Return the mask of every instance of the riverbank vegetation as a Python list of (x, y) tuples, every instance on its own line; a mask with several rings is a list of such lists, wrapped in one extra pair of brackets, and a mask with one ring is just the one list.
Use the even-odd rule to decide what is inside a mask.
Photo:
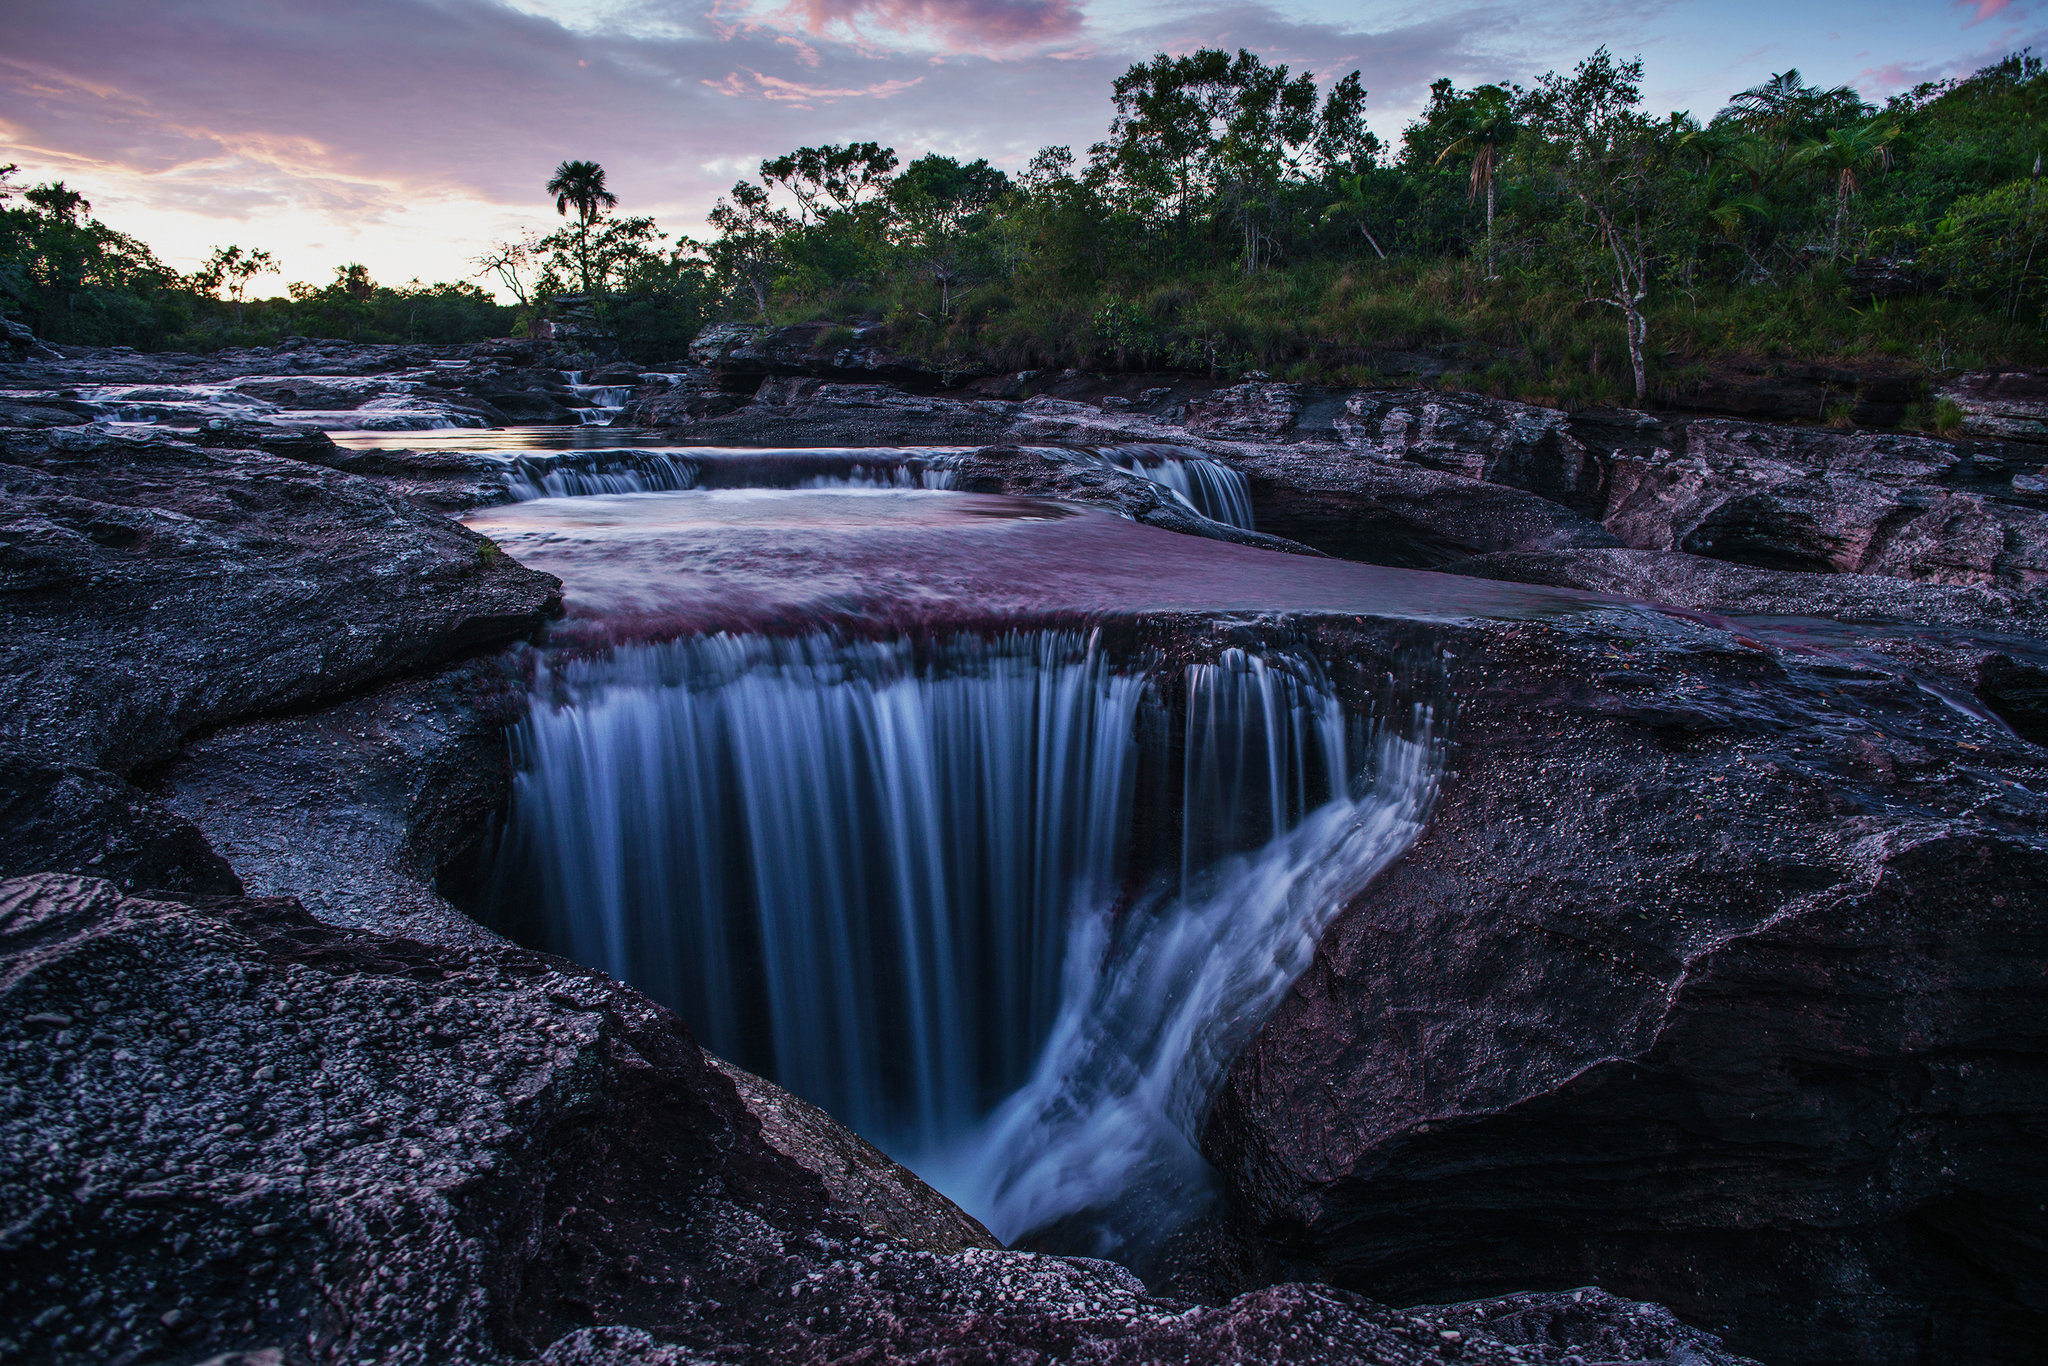
[(1389, 144), (1368, 127), (1368, 95), (1355, 72), (1331, 83), (1240, 52), (1204, 51), (1135, 65), (1114, 83), (1108, 135), (1084, 153), (1048, 147), (1017, 173), (931, 154), (908, 163), (875, 142), (808, 147), (768, 160), (717, 203), (701, 239), (668, 236), (649, 218), (622, 212), (594, 162), (564, 162), (546, 189), (561, 216), (554, 232), (496, 244), (468, 282), (383, 287), (355, 265), (277, 298), (247, 298), (274, 264), (264, 253), (228, 246), (191, 276), (169, 270), (62, 184), (37, 186), (0, 202), (0, 304), (52, 341), (207, 348), (295, 334), (446, 343), (506, 332), (551, 315), (562, 329), (648, 362), (675, 358), (704, 321), (884, 320), (897, 347), (965, 365), (1177, 369), (1358, 382), (1400, 373), (1565, 404), (1650, 398), (1725, 358), (1869, 362), (1925, 372), (2048, 361), (2048, 209), (2040, 182), (2048, 136), (2048, 75), (2029, 53), (1876, 103), (1785, 71), (1708, 115), (1651, 113), (1641, 102), (1641, 66), (1602, 52), (1528, 86), (1435, 84), (1426, 111)]

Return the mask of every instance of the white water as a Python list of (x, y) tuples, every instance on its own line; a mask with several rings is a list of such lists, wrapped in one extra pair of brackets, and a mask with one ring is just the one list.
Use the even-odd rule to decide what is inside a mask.
[(1161, 894), (1117, 919), (1101, 909), (1076, 919), (1067, 951), (1060, 1014), (1032, 1075), (971, 1140), (919, 1166), (1005, 1241), (1064, 1221), (1063, 1245), (1103, 1256), (1128, 1258), (1155, 1245), (1207, 1198), (1209, 1175), (1198, 1141), (1210, 1103), (1233, 1059), (1311, 960), (1317, 941), (1336, 914), (1411, 843), (1427, 819), (1439, 767), (1427, 708), (1416, 706), (1409, 735), (1377, 736), (1371, 776), (1357, 792), (1332, 800), (1254, 853), (1232, 857), (1172, 896)]
[(820, 490), (901, 489), (943, 490), (950, 487), (949, 450), (814, 449), (742, 451), (729, 448), (624, 448), (553, 453), (486, 452), (506, 464), (506, 485), (515, 500), (714, 488), (758, 488)]
[[(77, 396), (96, 410), (98, 421), (194, 428), (216, 418), (294, 426), (310, 425), (337, 430), (419, 431), (453, 427), (479, 428), (485, 425), (481, 417), (451, 407), (423, 382), (430, 370), (373, 376), (284, 375), (280, 376), (247, 376), (229, 382), (174, 385), (106, 385), (82, 387)], [(356, 401), (343, 408), (289, 407), (245, 390), (295, 384)]]
[[(1142, 1246), (1187, 1212), (1202, 1190), (1197, 1127), (1229, 1061), (1302, 968), (1329, 919), (1414, 837), (1433, 794), (1436, 754), (1424, 708), (1376, 730), (1344, 709), (1313, 662), (1232, 653), (1169, 677), (1110, 665), (1091, 641), (1068, 633), (928, 646), (718, 636), (629, 649), (561, 669), (518, 734), (513, 836), (502, 877), (533, 893), (550, 947), (634, 982), (679, 1008), (711, 1049), (776, 1079), (912, 1161), (1007, 1238), (1085, 1212), (1102, 1253)], [(1136, 826), (1152, 832), (1148, 864), (1131, 866)]]
[[(633, 392), (633, 386), (601, 385), (587, 385), (570, 381), (567, 386), (575, 397), (590, 406), (573, 410), (577, 413), (579, 422), (586, 426), (610, 426), (622, 414)], [(562, 372), (566, 374), (581, 372)]]
[(521, 833), (537, 846), (559, 948), (677, 1004), (712, 1049), (763, 1070), (869, 1135), (931, 1145), (969, 1125), (1024, 1069), (1053, 1012), (1069, 900), (1102, 900), (1114, 885), (1128, 817), (1132, 722), (1144, 682), (1114, 673), (1076, 637), (1055, 635), (958, 646), (933, 669), (920, 670), (907, 647), (724, 637), (624, 650), (606, 661), (569, 666), (557, 681), (571, 705), (536, 711), (519, 733), (515, 809)]
[(1137, 444), (1099, 449), (1098, 453), (1110, 462), (1138, 474), (1172, 491), (1187, 507), (1212, 520), (1249, 530), (1254, 528), (1248, 483), (1241, 473), (1196, 451), (1165, 445)]

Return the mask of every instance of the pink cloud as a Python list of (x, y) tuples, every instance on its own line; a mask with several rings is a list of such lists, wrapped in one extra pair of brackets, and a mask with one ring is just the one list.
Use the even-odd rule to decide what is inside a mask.
[(789, 35), (777, 35), (774, 40), (779, 44), (786, 45), (794, 49), (797, 60), (804, 65), (814, 69), (820, 66), (822, 58), (817, 49), (801, 40)]
[(862, 97), (887, 99), (920, 84), (924, 78), (883, 81), (860, 87), (832, 87), (795, 82), (749, 70), (744, 78), (736, 70), (717, 80), (704, 79), (702, 84), (728, 97), (762, 99), (788, 102)]
[(1973, 12), (1969, 22), (1970, 26), (1981, 23), (2011, 8), (2015, 0), (1952, 0), (1957, 7), (1968, 9)]
[(1030, 45), (1072, 36), (1080, 30), (1084, 16), (1078, 0), (794, 0), (789, 9), (808, 31), (820, 35), (835, 25), (848, 30), (866, 22), (903, 34), (926, 34), (952, 49), (986, 51)]

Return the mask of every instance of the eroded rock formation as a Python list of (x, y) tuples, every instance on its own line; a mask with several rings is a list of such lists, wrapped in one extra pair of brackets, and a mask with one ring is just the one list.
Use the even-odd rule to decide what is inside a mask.
[[(223, 898), (190, 904), (126, 898), (104, 880), (42, 876), (0, 883), (0, 1171), (0, 1308), (9, 1355), (58, 1362), (231, 1359), (274, 1362), (636, 1363), (887, 1360), (1137, 1362), (1242, 1358), (1307, 1363), (1567, 1362), (1738, 1362), (1661, 1310), (1590, 1292), (1399, 1312), (1326, 1287), (1278, 1286), (1208, 1309), (1153, 1299), (1119, 1267), (981, 1247), (939, 1199), (896, 1180), (892, 1215), (875, 1229), (874, 1200), (836, 1201), (785, 1122), (767, 1130), (672, 1015), (600, 975), (509, 947), (452, 949), (320, 925), (288, 902)], [(842, 1130), (828, 1138), (842, 1150), (865, 1147)]]

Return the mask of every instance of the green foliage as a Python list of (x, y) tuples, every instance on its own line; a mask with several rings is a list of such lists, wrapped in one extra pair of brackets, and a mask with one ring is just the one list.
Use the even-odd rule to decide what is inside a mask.
[[(868, 141), (800, 148), (765, 161), (712, 209), (705, 242), (668, 237), (649, 219), (621, 213), (596, 162), (564, 161), (546, 187), (564, 223), (493, 247), (475, 265), (519, 302), (502, 310), (471, 285), (380, 287), (358, 269), (282, 300), (245, 297), (270, 262), (263, 253), (225, 246), (192, 278), (179, 278), (61, 183), (15, 192), (0, 175), (0, 304), (55, 340), (215, 346), (299, 333), (378, 339), (470, 339), (549, 313), (646, 362), (674, 358), (705, 320), (886, 320), (894, 342), (945, 363), (1188, 368), (1224, 376), (1254, 371), (1348, 382), (1449, 366), (1444, 383), (1565, 403), (1645, 401), (1698, 382), (1713, 358), (1883, 358), (1935, 371), (1997, 363), (2048, 364), (2048, 216), (2037, 183), (2048, 140), (2048, 71), (2028, 52), (1872, 107), (1850, 88), (1816, 88), (1791, 69), (1734, 95), (1706, 123), (1641, 107), (1641, 65), (1603, 51), (1530, 85), (1437, 83), (1391, 159), (1365, 122), (1367, 94), (1357, 73), (1325, 82), (1245, 51), (1206, 50), (1134, 64), (1110, 89), (1109, 131), (1085, 159), (1048, 147), (1015, 177), (980, 161), (930, 154), (901, 167), (893, 149)], [(1853, 285), (1874, 269), (1910, 291), (1880, 303)]]

